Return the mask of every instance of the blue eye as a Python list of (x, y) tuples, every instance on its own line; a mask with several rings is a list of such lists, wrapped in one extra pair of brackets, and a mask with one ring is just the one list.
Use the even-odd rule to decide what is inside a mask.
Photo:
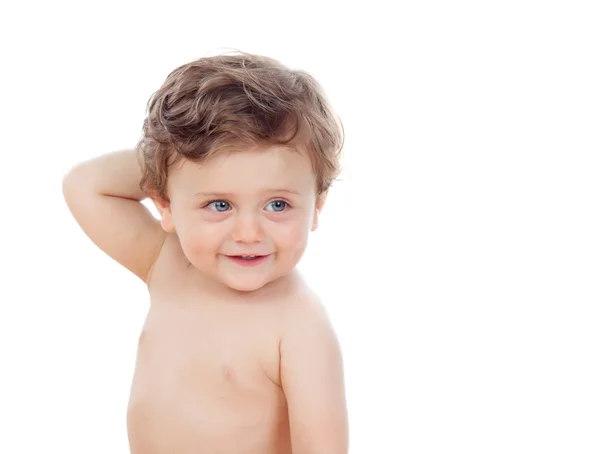
[(269, 211), (280, 212), (284, 211), (287, 206), (288, 206), (287, 202), (281, 200), (278, 200), (271, 202), (266, 206), (268, 207), (272, 207), (272, 209), (266, 209)]
[(228, 211), (231, 207), (229, 203), (225, 201), (221, 200), (217, 200), (219, 201), (214, 201), (208, 204), (207, 207), (214, 207), (213, 210), (219, 212), (223, 212)]

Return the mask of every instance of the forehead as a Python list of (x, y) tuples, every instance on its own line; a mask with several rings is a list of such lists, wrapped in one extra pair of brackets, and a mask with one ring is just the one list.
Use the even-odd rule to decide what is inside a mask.
[(244, 192), (259, 191), (263, 188), (275, 188), (288, 189), (303, 193), (309, 192), (315, 189), (315, 176), (307, 152), (278, 146), (256, 147), (251, 149), (235, 152), (218, 154), (201, 163), (184, 160), (173, 169), (169, 178), (174, 189), (191, 189), (200, 191), (207, 190), (229, 192)]

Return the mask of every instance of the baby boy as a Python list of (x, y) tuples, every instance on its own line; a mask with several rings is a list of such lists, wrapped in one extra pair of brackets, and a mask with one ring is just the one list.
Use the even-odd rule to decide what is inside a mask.
[[(149, 101), (142, 136), (133, 149), (109, 153), (74, 166), (63, 179), (63, 194), (72, 214), (87, 236), (103, 251), (147, 284), (151, 304), (141, 333), (127, 415), (129, 442), (132, 454), (339, 454), (348, 452), (348, 427), (341, 348), (322, 304), (296, 269), (307, 245), (309, 233), (317, 228), (328, 190), (339, 171), (339, 156), (343, 143), (343, 131), (319, 84), (306, 72), (291, 69), (268, 57), (242, 53), (197, 59), (174, 70)], [(161, 216), (158, 221), (140, 201), (150, 198)]]

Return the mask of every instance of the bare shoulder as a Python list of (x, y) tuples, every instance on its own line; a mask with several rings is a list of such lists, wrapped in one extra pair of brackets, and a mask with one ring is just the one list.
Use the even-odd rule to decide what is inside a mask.
[(304, 289), (291, 297), (285, 306), (281, 329), (280, 348), (282, 356), (294, 357), (301, 350), (306, 352), (311, 348), (324, 348), (336, 355), (340, 348), (338, 338), (325, 304), (319, 296), (310, 289)]
[(293, 451), (300, 453), (325, 452), (346, 454), (348, 450), (348, 423), (345, 392), (343, 359), (340, 344), (324, 305), (318, 296), (311, 292), (303, 292), (287, 309), (285, 324), (280, 346), (281, 365), (280, 372), (282, 386), (288, 405)]
[(182, 250), (180, 242), (176, 233), (166, 234), (157, 258), (154, 262), (148, 274), (147, 283), (149, 287), (161, 286), (167, 283), (171, 283), (171, 285), (178, 285), (173, 280), (177, 281), (184, 278), (184, 271), (187, 270), (190, 264)]
[(332, 327), (328, 313), (322, 300), (315, 292), (308, 288), (303, 288), (294, 292), (285, 306), (283, 332), (283, 337), (286, 333), (297, 331), (300, 329), (305, 330), (311, 326), (315, 329), (326, 330), (331, 330)]

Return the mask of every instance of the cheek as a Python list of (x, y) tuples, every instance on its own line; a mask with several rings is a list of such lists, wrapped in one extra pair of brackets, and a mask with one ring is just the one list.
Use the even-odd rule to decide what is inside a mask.
[(301, 219), (283, 225), (277, 226), (276, 232), (273, 233), (273, 238), (278, 248), (283, 251), (284, 250), (291, 251), (304, 250), (308, 239), (309, 230), (308, 225), (305, 221), (305, 219)]
[(198, 222), (198, 220), (190, 220), (186, 223), (178, 231), (183, 248), (185, 253), (197, 257), (201, 255), (210, 253), (213, 254), (221, 247), (224, 237), (223, 228), (214, 223)]

